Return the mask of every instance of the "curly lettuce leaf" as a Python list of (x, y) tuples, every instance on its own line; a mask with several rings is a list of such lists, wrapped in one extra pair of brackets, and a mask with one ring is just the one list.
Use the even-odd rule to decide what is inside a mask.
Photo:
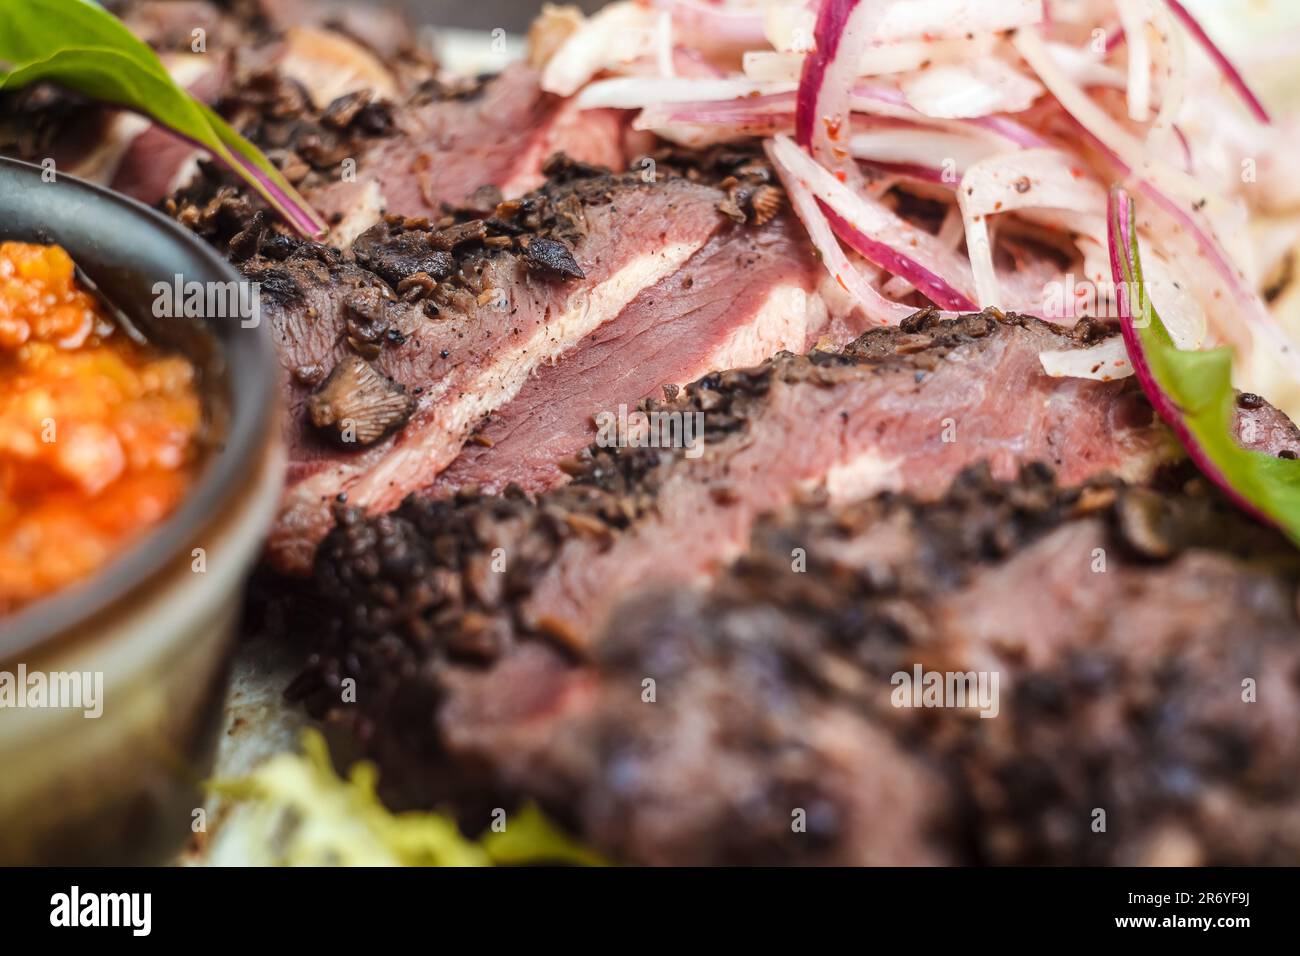
[(20, 88), (40, 82), (48, 82), (143, 114), (208, 151), (243, 178), (300, 233), (315, 237), (325, 235), (326, 225), (267, 158), (212, 111), (176, 84), (151, 48), (130, 33), (121, 22), (90, 0), (24, 0), (20, 3), (0, 3), (0, 90)]
[(1111, 191), (1109, 217), (1112, 276), (1123, 293), (1119, 297), (1123, 335), (1134, 371), (1157, 412), (1167, 422), (1197, 466), (1243, 510), (1277, 527), (1300, 546), (1300, 460), (1289, 460), (1242, 448), (1234, 438), (1236, 392), (1231, 381), (1232, 351), (1228, 348), (1198, 351), (1179, 350), (1151, 302), (1144, 282), (1132, 199), (1124, 188), (1116, 187)]
[(477, 841), (466, 838), (450, 815), (433, 812), (391, 813), (377, 797), (376, 768), (365, 762), (353, 766), (344, 780), (335, 773), (324, 737), (309, 729), (302, 734), (302, 754), (278, 753), (242, 779), (211, 782), (210, 789), (244, 805), (241, 842), (254, 857), (245, 862), (257, 865), (322, 866), (475, 866), (546, 864), (601, 865), (605, 861), (558, 830), (537, 807), (529, 805), (509, 815), (501, 832), (488, 830)]

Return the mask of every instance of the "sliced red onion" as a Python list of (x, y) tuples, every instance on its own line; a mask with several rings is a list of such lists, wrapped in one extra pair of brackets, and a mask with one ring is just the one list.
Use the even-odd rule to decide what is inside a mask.
[(798, 144), (807, 148), (820, 163), (843, 180), (858, 182), (860, 176), (848, 152), (846, 143), (850, 122), (853, 88), (862, 54), (871, 36), (871, 29), (879, 13), (877, 0), (822, 0), (814, 30), (816, 48), (806, 57), (797, 96), (795, 133)]
[(947, 170), (935, 167), (929, 167), (921, 164), (878, 161), (865, 161), (861, 164), (865, 169), (873, 170), (898, 180), (910, 180), (948, 186), (950, 188), (956, 188)]
[(849, 247), (886, 272), (902, 277), (942, 309), (958, 312), (978, 311), (972, 300), (953, 289), (942, 278), (905, 256), (889, 245), (869, 237), (823, 203), (822, 209), (835, 232)]
[(1126, 130), (1069, 77), (1056, 61), (1044, 41), (1033, 30), (1021, 30), (1012, 38), (1013, 44), (1069, 116), (1144, 178), (1159, 185), (1163, 191), (1176, 194), (1191, 203), (1207, 198), (1205, 187), (1182, 170), (1152, 155), (1143, 143)]
[(1045, 17), (1043, 0), (871, 0), (881, 11), (871, 38), (878, 43), (901, 40), (961, 38), (971, 34), (996, 33), (1042, 23)]
[(1017, 145), (1027, 149), (1045, 147), (1049, 146), (1048, 141), (1032, 130), (1017, 121), (1001, 116), (985, 116), (966, 121), (973, 125), (988, 130)]
[[(1117, 186), (1112, 189), (1108, 202), (1109, 252), (1113, 282), (1121, 292), (1118, 299), (1122, 335), (1135, 376), (1156, 411), (1171, 429), (1198, 468), (1242, 510), (1269, 524), (1276, 524), (1271, 518), (1238, 492), (1219, 466), (1203, 447), (1187, 423), (1184, 414), (1153, 373), (1143, 337), (1139, 334), (1133, 301), (1138, 300), (1144, 323), (1151, 323), (1150, 303), (1140, 282), (1140, 263), (1135, 260), (1135, 229), (1133, 201), (1125, 189)], [(1165, 332), (1161, 326), (1154, 334)]]
[(889, 300), (879, 293), (851, 263), (841, 247), (823, 210), (816, 198), (799, 177), (786, 167), (769, 141), (765, 147), (791, 201), (792, 206), (804, 225), (828, 272), (840, 287), (857, 300), (869, 320), (879, 324), (896, 325), (916, 312), (914, 308)]
[(656, 129), (667, 125), (683, 124), (736, 127), (748, 130), (761, 129), (778, 130), (792, 126), (795, 117), (793, 94), (776, 94), (770, 96), (750, 97), (719, 101), (667, 103), (646, 107), (634, 123), (636, 129)]
[[(902, 164), (915, 168), (932, 170), (939, 175), (936, 181), (946, 181), (954, 185), (962, 173), (973, 164), (999, 151), (1000, 147), (995, 141), (981, 135), (965, 135), (929, 129), (903, 126), (855, 132), (849, 142), (850, 151), (855, 158), (882, 164)], [(934, 167), (934, 162), (941, 159), (948, 164), (949, 178), (945, 180), (943, 175), (945, 167)]]
[(801, 150), (786, 136), (776, 136), (770, 152), (829, 209), (828, 219), (842, 239), (871, 262), (890, 273), (905, 276), (923, 294), (941, 308), (957, 311), (972, 311), (977, 307), (969, 294), (958, 289), (959, 285), (973, 291), (974, 282), (965, 264), (950, 250), (943, 247), (934, 236), (904, 221), (881, 203), (855, 191)]
[(1236, 67), (1220, 48), (1208, 35), (1199, 23), (1179, 0), (1164, 0), (1172, 13), (1180, 20), (1207, 52), (1256, 118), (1266, 124), (1271, 123), (1270, 115), (1258, 97), (1252, 90)]

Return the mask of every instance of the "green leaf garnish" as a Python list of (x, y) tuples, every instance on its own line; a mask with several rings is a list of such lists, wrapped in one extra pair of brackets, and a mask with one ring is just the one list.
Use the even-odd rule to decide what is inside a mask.
[(1234, 438), (1236, 392), (1231, 381), (1232, 349), (1179, 350), (1152, 304), (1144, 282), (1132, 198), (1118, 185), (1111, 190), (1109, 208), (1110, 254), (1113, 277), (1118, 286), (1122, 330), (1134, 372), (1156, 410), (1175, 433), (1196, 465), (1242, 509), (1281, 530), (1300, 546), (1300, 460), (1283, 459), (1241, 447)]
[(88, 0), (25, 0), (0, 4), (0, 90), (20, 88), (44, 81), (150, 116), (152, 120), (211, 152), (250, 184), (293, 227), (306, 236), (319, 237), (327, 233), (324, 222), (272, 164), (255, 146), (242, 137), (214, 112), (191, 96), (172, 79), (155, 53), (112, 15)]
[(237, 829), (225, 838), (235, 841), (241, 861), (252, 865), (433, 866), (475, 866), (545, 864), (604, 865), (604, 860), (560, 831), (532, 804), (510, 814), (502, 831), (487, 830), (476, 842), (465, 837), (451, 817), (437, 812), (391, 813), (376, 794), (377, 776), (374, 766), (365, 762), (354, 765), (345, 780), (335, 773), (323, 736), (309, 729), (302, 736), (302, 754), (277, 754), (243, 778), (210, 783), (211, 790), (246, 805), (242, 814), (228, 817), (222, 827)]

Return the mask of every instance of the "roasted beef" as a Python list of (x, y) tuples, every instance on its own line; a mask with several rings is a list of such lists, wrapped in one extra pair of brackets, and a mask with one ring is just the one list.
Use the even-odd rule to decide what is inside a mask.
[[(723, 567), (745, 546), (754, 518), (819, 485), (834, 499), (852, 499), (891, 489), (936, 496), (964, 466), (987, 459), (999, 477), (1013, 476), (1023, 462), (1047, 461), (1072, 485), (1104, 472), (1139, 481), (1178, 452), (1133, 383), (1052, 379), (1040, 372), (1038, 351), (1071, 342), (1067, 334), (1036, 320), (987, 314), (946, 321), (922, 312), (901, 328), (868, 332), (842, 352), (786, 353), (757, 367), (705, 376), (673, 400), (646, 404), (662, 424), (700, 427), (696, 448), (634, 447), (630, 436), (588, 448), (572, 482), (533, 501), (510, 489), (501, 497), (468, 495), (456, 501), (408, 500), (396, 514), (367, 522), (356, 510), (343, 511), (344, 526), (327, 541), (320, 569), (346, 608), (365, 608), (366, 621), (343, 620), (355, 640), (367, 641), (409, 627), (425, 640), (426, 616), (437, 613), (440, 634), (455, 643), (461, 630), (490, 633), (489, 644), (521, 634), (544, 634), (585, 649), (613, 603), (629, 590), (653, 580), (693, 582)], [(487, 563), (496, 547), (510, 557), (507, 574), (487, 576), (452, 596), (427, 592), (423, 577), (449, 555), (447, 537), (457, 540), (451, 562), (457, 574)], [(409, 578), (400, 589), (375, 557), (390, 558)], [(345, 560), (364, 540), (375, 548), (359, 566)], [(503, 582), (511, 600), (503, 601), (493, 582)]]
[[(359, 666), (365, 680), (401, 683), (427, 659), (495, 660), (525, 639), (547, 637), (579, 656), (589, 655), (611, 608), (639, 587), (698, 583), (727, 566), (745, 547), (756, 517), (822, 488), (831, 500), (863, 498), (881, 490), (904, 490), (920, 498), (935, 497), (966, 466), (987, 460), (997, 477), (1010, 478), (1027, 462), (1046, 461), (1072, 486), (1105, 473), (1141, 482), (1178, 453), (1133, 383), (1049, 379), (1037, 370), (1037, 351), (1069, 336), (1036, 320), (987, 314), (946, 321), (922, 312), (901, 328), (868, 332), (842, 352), (786, 353), (754, 368), (706, 376), (674, 399), (644, 406), (681, 423), (698, 412), (703, 428), (699, 455), (687, 448), (592, 446), (572, 465), (573, 481), (535, 498), (510, 488), (501, 496), (466, 493), (449, 500), (412, 496), (393, 514), (369, 517), (359, 508), (335, 506), (340, 523), (317, 555), (317, 588), (333, 619), (314, 678), (327, 699), (345, 667)], [(1272, 451), (1300, 447), (1293, 430), (1269, 432)], [(413, 663), (396, 666), (387, 655), (399, 651)]]
[(439, 476), (431, 491), (441, 495), (472, 486), (483, 492), (498, 493), (511, 483), (530, 492), (541, 492), (568, 479), (561, 467), (596, 439), (600, 416), (617, 416), (620, 407), (635, 409), (639, 401), (685, 385), (714, 370), (754, 365), (783, 350), (804, 351), (830, 331), (829, 307), (817, 291), (824, 271), (808, 251), (807, 241), (798, 222), (790, 215), (781, 215), (756, 228), (726, 224), (677, 271), (645, 289), (613, 320), (597, 329), (559, 363), (538, 369), (515, 398), (481, 424), (455, 462)]
[[(334, 709), (355, 724), (378, 720), (369, 741), (394, 783), (423, 780), (434, 765), (458, 785), (539, 798), (590, 842), (621, 860), (645, 863), (1110, 863), (1285, 863), (1300, 854), (1300, 751), (1294, 731), (1300, 706), (1300, 627), (1296, 624), (1300, 561), (1288, 541), (1242, 516), (1184, 467), (1169, 468), (1154, 491), (1103, 478), (1063, 490), (1045, 466), (1027, 466), (1012, 481), (999, 481), (983, 466), (963, 472), (937, 500), (890, 492), (847, 506), (807, 500), (762, 520), (734, 566), (706, 589), (647, 585), (626, 595), (581, 663), (549, 642), (523, 641), (489, 667), (468, 664), (441, 637), (432, 608), (422, 637), (367, 596), (353, 607), (352, 629), (384, 621), (374, 642), (351, 642), (346, 673), (360, 677), (359, 704)], [(394, 594), (413, 595), (393, 570), (420, 567), (427, 595), (473, 592), (509, 602), (519, 581), (421, 564), (410, 536), (437, 533), (433, 524), (417, 529), (409, 513), (365, 537), (343, 531), (327, 559), (387, 574)], [(997, 675), (993, 719), (981, 719), (977, 706), (899, 707), (898, 677), (924, 672)], [(445, 555), (466, 554), (472, 531), (456, 524), (436, 538)]]
[[(622, 312), (645, 289), (672, 275), (724, 227), (718, 190), (677, 178), (645, 183), (637, 175), (557, 177), (522, 202), (498, 204), (476, 219), (468, 212), (444, 225), (424, 219), (388, 219), (360, 236), (346, 259), (320, 246), (300, 245), (280, 261), (275, 243), (244, 263), (245, 275), (262, 285), (264, 314), (273, 327), (283, 365), (298, 383), (291, 393), (288, 421), (292, 466), (285, 507), (270, 545), (282, 568), (307, 567), (313, 547), (329, 526), (329, 508), (338, 497), (375, 512), (395, 507), (407, 493), (428, 485), (453, 458), (481, 418), (512, 400), (536, 370), (554, 361)], [(415, 407), (399, 433), (377, 443), (324, 440), (306, 410), (322, 381), (345, 357), (358, 354), (413, 397)], [(359, 406), (344, 418), (364, 417), (368, 410)]]

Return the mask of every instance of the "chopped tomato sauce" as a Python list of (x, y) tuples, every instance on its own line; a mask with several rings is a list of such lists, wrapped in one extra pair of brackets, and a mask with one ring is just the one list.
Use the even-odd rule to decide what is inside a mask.
[(182, 498), (193, 477), (202, 412), (194, 366), (186, 359), (135, 341), (109, 319), (96, 297), (77, 286), (72, 259), (61, 247), (0, 242), (0, 615), (93, 573), (120, 552), (128, 540), (165, 518)]

